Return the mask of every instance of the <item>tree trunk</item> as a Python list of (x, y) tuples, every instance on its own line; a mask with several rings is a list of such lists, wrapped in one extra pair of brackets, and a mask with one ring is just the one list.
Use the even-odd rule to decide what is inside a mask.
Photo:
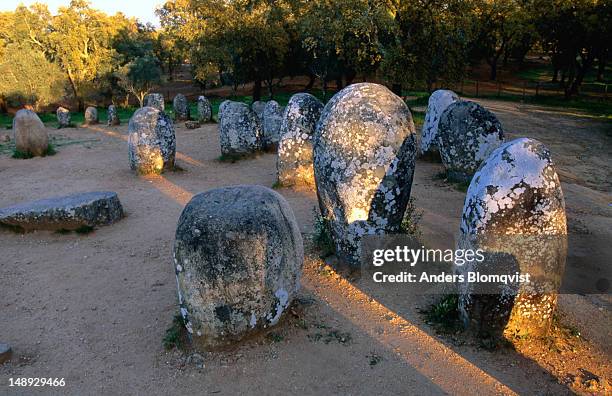
[(342, 77), (341, 75), (337, 77), (336, 78), (336, 87), (338, 91), (342, 89), (343, 88), (343, 84)]
[(599, 58), (598, 60), (598, 64), (597, 81), (599, 82), (603, 82), (604, 80), (604, 74), (607, 62), (607, 55), (606, 51), (602, 51), (602, 53)]
[(313, 88), (316, 78), (313, 74), (309, 74), (309, 81), (305, 87), (304, 89), (305, 91), (309, 91)]
[(347, 86), (352, 84), (357, 74), (354, 70), (350, 69), (345, 73), (346, 83)]
[(402, 84), (398, 83), (394, 83), (391, 88), (392, 92), (397, 95), (401, 97), (402, 93)]
[(489, 63), (490, 67), (490, 80), (495, 81), (497, 78), (497, 59), (494, 59)]
[(261, 99), (262, 83), (261, 79), (257, 78), (254, 82), (252, 94), (253, 98), (253, 101), (258, 101)]

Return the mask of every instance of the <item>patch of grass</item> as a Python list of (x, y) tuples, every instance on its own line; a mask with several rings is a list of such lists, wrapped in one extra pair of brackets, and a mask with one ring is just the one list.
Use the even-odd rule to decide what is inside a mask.
[(68, 229), (62, 228), (55, 231), (55, 233), (63, 235), (69, 234), (73, 232), (77, 234), (84, 235), (92, 233), (95, 229), (93, 226), (85, 225), (83, 225), (75, 229)]
[(25, 233), (25, 229), (17, 225), (13, 225), (4, 223), (0, 223), (0, 227), (1, 229), (5, 229), (16, 233), (23, 234)]
[(335, 245), (331, 236), (331, 233), (327, 219), (320, 215), (316, 209), (313, 209), (314, 217), (313, 232), (311, 236), (311, 240), (318, 249), (320, 253), (321, 259), (335, 254)]
[(266, 335), (266, 338), (272, 342), (273, 343), (278, 343), (284, 340), (284, 336), (278, 333), (274, 332), (271, 332)]
[(175, 348), (180, 349), (184, 346), (183, 343), (183, 334), (185, 328), (183, 318), (178, 312), (173, 319), (172, 325), (167, 329), (164, 337), (162, 341), (164, 348), (168, 350)]
[(434, 175), (433, 180), (443, 180), (450, 184), (457, 190), (461, 192), (467, 192), (468, 188), (469, 188), (470, 182), (460, 178), (455, 177), (453, 173), (443, 170)]
[(254, 158), (257, 154), (223, 154), (217, 158), (219, 162), (228, 163), (234, 163), (241, 160), (246, 159)]
[(366, 358), (368, 358), (369, 362), (369, 366), (372, 368), (382, 361), (383, 359), (382, 357), (377, 354), (373, 353), (371, 355), (367, 355)]
[[(28, 152), (24, 152), (19, 150), (15, 148), (13, 151), (12, 158), (19, 159), (29, 159), (34, 157), (33, 153)], [(51, 156), (57, 154), (57, 152), (54, 147), (50, 142), (45, 152), (43, 153), (42, 157)]]
[(275, 189), (280, 189), (284, 187), (284, 185), (278, 180), (276, 181), (275, 181), (271, 187), (271, 188), (277, 190)]
[(416, 207), (415, 203), (415, 199), (411, 197), (408, 202), (404, 216), (402, 221), (400, 227), (401, 232), (405, 234), (411, 235), (418, 238), (422, 236), (422, 232), (420, 228), (420, 222), (422, 218), (424, 212)]
[(311, 341), (317, 342), (321, 341), (326, 344), (333, 342), (337, 342), (343, 345), (348, 345), (352, 340), (352, 335), (347, 332), (342, 332), (338, 330), (334, 329), (324, 333), (318, 332), (314, 334), (308, 336)]
[(454, 333), (462, 329), (461, 321), (459, 317), (458, 304), (459, 300), (457, 294), (449, 294), (442, 297), (437, 303), (433, 304), (426, 310), (422, 311), (425, 317), (425, 321), (439, 331), (446, 333)]

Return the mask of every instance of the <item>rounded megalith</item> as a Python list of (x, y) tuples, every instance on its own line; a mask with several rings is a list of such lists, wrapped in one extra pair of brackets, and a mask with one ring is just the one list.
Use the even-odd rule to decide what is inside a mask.
[(459, 101), (450, 104), (442, 114), (438, 126), (438, 146), (441, 158), (450, 179), (458, 181), (469, 181), (483, 161), (497, 148), (503, 143), (504, 137), (502, 126), (494, 114), (477, 103), (470, 101)]
[(283, 117), (284, 108), (275, 101), (270, 99), (265, 106), (262, 115), (263, 122), (262, 123), (262, 128), (263, 132), (262, 143), (263, 148), (270, 149), (276, 148), (278, 144), (281, 125)]
[(197, 122), (204, 123), (212, 121), (212, 107), (210, 101), (204, 96), (199, 96), (197, 100)]
[(98, 124), (99, 122), (97, 108), (90, 106), (86, 108), (84, 115), (84, 124), (87, 125), (91, 125)]
[(57, 122), (58, 120), (58, 126), (59, 128), (63, 128), (70, 127), (71, 125), (71, 115), (69, 110), (63, 107), (59, 107), (56, 112)]
[(316, 126), (324, 105), (313, 95), (306, 93), (298, 93), (291, 97), (284, 112), (281, 127), (278, 148), (277, 167), (279, 184), (288, 186), (297, 184), (314, 185), (313, 156), (312, 142)]
[(189, 104), (187, 99), (184, 95), (179, 93), (174, 97), (173, 102), (173, 108), (176, 121), (186, 121), (190, 119), (190, 113)]
[(43, 123), (34, 111), (27, 109), (21, 109), (16, 114), (13, 120), (13, 129), (15, 145), (15, 149), (21, 153), (33, 156), (43, 156), (47, 153), (49, 146), (49, 140), (47, 131)]
[(157, 109), (161, 111), (165, 111), (165, 100), (163, 95), (159, 93), (151, 93), (146, 95), (144, 102), (144, 106), (152, 107)]
[(116, 106), (112, 104), (108, 106), (107, 115), (107, 122), (108, 126), (115, 126), (120, 125), (120, 120), (118, 115)]
[(348, 86), (336, 94), (324, 107), (315, 133), (314, 144), (314, 172), (321, 215), (327, 220), (338, 258), (350, 265), (356, 266), (360, 265), (360, 240), (363, 235), (392, 233), (398, 231), (409, 199), (413, 176), (416, 152), (415, 129), (410, 111), (403, 101), (384, 86), (371, 83), (361, 83)]
[(218, 110), (217, 119), (220, 120), (222, 115), (222, 113), (227, 106), (229, 104), (233, 102), (230, 100), (224, 100), (224, 101), (220, 103)]
[(164, 112), (152, 107), (144, 107), (137, 110), (132, 116), (129, 121), (128, 128), (128, 148), (130, 165), (132, 169), (142, 174), (158, 174), (165, 170), (174, 168), (174, 164), (176, 148), (176, 144), (174, 127), (171, 119)]
[(541, 336), (547, 333), (551, 324), (557, 301), (557, 296), (565, 266), (567, 247), (567, 231), (564, 199), (559, 180), (548, 149), (536, 139), (522, 138), (505, 143), (494, 151), (482, 164), (470, 183), (463, 209), (458, 244), (461, 249), (483, 249), (484, 261), (472, 260), (456, 268), (457, 272), (465, 274), (471, 273), (511, 275), (529, 275), (529, 281), (501, 284), (491, 290), (491, 284), (462, 283), (459, 288), (459, 310), (465, 325), (481, 333), (496, 337), (524, 335)]
[(228, 101), (223, 103), (219, 115), (219, 124), (221, 153), (224, 155), (245, 155), (253, 153), (261, 148), (261, 125), (255, 113), (251, 110), (246, 103)]
[(299, 228), (290, 205), (281, 195), (268, 188), (260, 186), (230, 186), (211, 190), (195, 195), (184, 209), (178, 223), (174, 248), (174, 260), (177, 279), (180, 308), (186, 326), (196, 347), (209, 349), (235, 342), (256, 331), (276, 324), (295, 296), (299, 288), (303, 261), (303, 243)]
[(429, 97), (425, 120), (422, 129), (420, 144), (420, 151), (422, 155), (438, 153), (438, 127), (441, 115), (449, 105), (460, 100), (458, 96), (451, 90), (436, 90)]
[(266, 101), (256, 101), (252, 103), (251, 107), (252, 109), (256, 114), (260, 121), (263, 121), (263, 112), (266, 105)]

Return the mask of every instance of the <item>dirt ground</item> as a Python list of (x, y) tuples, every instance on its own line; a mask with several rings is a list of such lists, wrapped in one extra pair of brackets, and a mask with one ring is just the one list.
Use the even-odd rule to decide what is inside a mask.
[[(40, 232), (21, 235), (0, 229), (0, 341), (13, 345), (13, 361), (0, 366), (0, 394), (33, 394), (34, 388), (8, 388), (9, 377), (65, 377), (65, 389), (34, 389), (43, 393), (96, 394), (441, 394), (526, 394), (609, 393), (612, 319), (612, 304), (608, 295), (561, 295), (560, 302), (561, 320), (582, 334), (566, 348), (547, 348), (526, 343), (494, 352), (435, 333), (418, 312), (431, 302), (426, 298), (388, 291), (370, 291), (362, 281), (334, 271), (311, 254), (306, 258), (301, 296), (291, 314), (270, 333), (248, 340), (229, 351), (200, 354), (164, 349), (161, 342), (177, 311), (176, 285), (172, 263), (172, 248), (176, 223), (183, 207), (194, 194), (218, 186), (253, 183), (271, 187), (275, 180), (275, 155), (269, 154), (234, 163), (220, 163), (217, 126), (213, 124), (194, 130), (177, 127), (177, 163), (185, 170), (154, 177), (138, 177), (130, 171), (127, 158), (126, 126), (113, 127), (99, 126), (51, 131), (59, 146), (57, 155), (21, 161), (0, 155), (0, 207), (28, 200), (91, 190), (117, 191), (128, 217), (87, 235)], [(559, 168), (566, 200), (570, 235), (569, 267), (589, 261), (593, 255), (609, 265), (612, 230), (612, 136), (609, 125), (574, 114), (565, 114), (537, 107), (494, 101), (481, 101), (498, 115), (509, 137), (532, 136), (548, 145)], [(418, 160), (413, 191), (417, 206), (425, 212), (421, 225), (425, 242), (432, 246), (450, 244), (458, 228), (465, 193), (435, 177), (442, 165)], [(313, 190), (280, 189), (294, 210), (306, 239), (311, 229), (316, 198)]]

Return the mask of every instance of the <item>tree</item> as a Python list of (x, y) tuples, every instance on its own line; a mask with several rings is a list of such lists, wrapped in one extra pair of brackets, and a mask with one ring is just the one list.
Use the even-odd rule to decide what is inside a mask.
[(135, 96), (139, 103), (140, 107), (143, 107), (145, 97), (151, 90), (153, 86), (161, 81), (161, 76), (162, 72), (158, 61), (154, 56), (147, 55), (136, 58), (120, 68), (115, 74), (118, 79), (119, 86), (127, 92)]

